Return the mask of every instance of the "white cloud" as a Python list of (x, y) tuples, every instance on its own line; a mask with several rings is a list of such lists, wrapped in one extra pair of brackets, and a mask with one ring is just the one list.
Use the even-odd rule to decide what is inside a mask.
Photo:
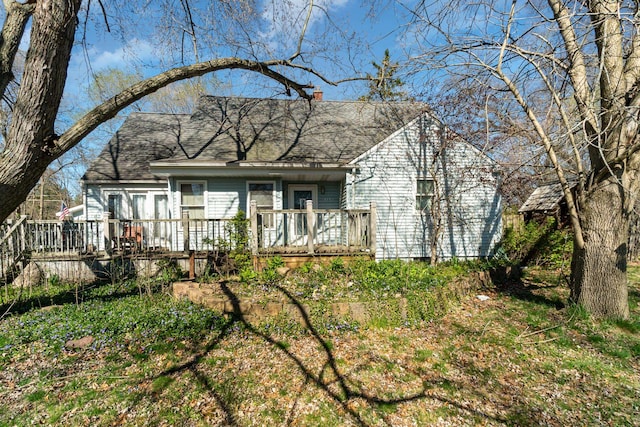
[[(277, 1), (273, 2), (264, 9), (262, 16), (265, 21), (269, 23), (269, 31), (262, 34), (263, 38), (267, 40), (272, 40), (282, 36), (297, 36), (301, 30), (308, 14), (309, 0), (288, 0), (283, 2)], [(345, 6), (351, 1), (349, 0), (319, 0), (314, 2), (314, 9), (313, 7), (307, 30), (324, 19), (325, 14)]]
[(129, 68), (134, 66), (138, 63), (145, 62), (154, 62), (157, 57), (154, 53), (154, 48), (150, 43), (144, 40), (136, 39), (132, 39), (124, 45), (113, 50), (106, 50), (100, 51), (93, 49), (88, 53), (88, 57), (90, 64), (94, 71), (98, 71), (108, 68)]

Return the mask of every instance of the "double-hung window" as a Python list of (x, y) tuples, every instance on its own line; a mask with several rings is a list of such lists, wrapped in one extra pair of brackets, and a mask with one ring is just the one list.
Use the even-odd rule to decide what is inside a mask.
[(418, 178), (417, 182), (416, 195), (416, 209), (420, 211), (425, 213), (429, 213), (431, 207), (432, 201), (434, 194), (434, 180), (430, 179)]
[[(274, 202), (274, 191), (275, 187), (273, 182), (248, 182), (249, 205), (254, 200), (258, 209), (273, 210), (275, 205)], [(266, 228), (272, 228), (274, 225), (274, 221), (273, 214), (264, 214), (262, 217), (262, 226)]]
[(122, 219), (122, 198), (121, 194), (108, 194), (108, 205), (107, 209), (110, 214), (110, 218), (115, 219)]
[(188, 213), (191, 219), (205, 219), (205, 182), (182, 182), (179, 186), (180, 191), (181, 217), (183, 217), (185, 213)]
[(133, 219), (146, 219), (146, 195), (142, 194), (133, 194), (132, 197), (132, 215)]

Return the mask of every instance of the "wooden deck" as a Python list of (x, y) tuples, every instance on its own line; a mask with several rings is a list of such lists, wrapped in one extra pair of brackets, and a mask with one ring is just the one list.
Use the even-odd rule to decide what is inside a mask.
[[(4, 224), (0, 229), (0, 277), (6, 277), (16, 265), (35, 259), (79, 259), (89, 257), (111, 258), (124, 256), (151, 259), (161, 257), (190, 257), (196, 254), (200, 257), (227, 250), (235, 244), (232, 237), (236, 226), (231, 219), (199, 219), (186, 216), (180, 219), (138, 220), (126, 220), (112, 219), (106, 214), (102, 220), (59, 221), (31, 221), (24, 217), (19, 220)], [(261, 258), (277, 255), (303, 257), (360, 255), (371, 256), (375, 254), (375, 204), (368, 209), (350, 210), (327, 210), (313, 209), (310, 202), (305, 210), (260, 210), (252, 203), (246, 231), (249, 237), (249, 249), (254, 256)]]

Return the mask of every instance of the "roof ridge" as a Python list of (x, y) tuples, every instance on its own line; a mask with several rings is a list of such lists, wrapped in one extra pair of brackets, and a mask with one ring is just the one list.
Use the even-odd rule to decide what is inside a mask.
[[(294, 102), (309, 102), (311, 101), (300, 97), (294, 99), (286, 98), (255, 97), (243, 96), (229, 96), (205, 94), (200, 96), (198, 100), (210, 98), (211, 99), (241, 100), (260, 101)], [(355, 100), (344, 100), (324, 99), (321, 101), (315, 101), (316, 104), (334, 103), (357, 104), (394, 105), (402, 104), (407, 105), (415, 104), (428, 105), (426, 102), (405, 100), (401, 101), (389, 101), (367, 100), (353, 99)]]

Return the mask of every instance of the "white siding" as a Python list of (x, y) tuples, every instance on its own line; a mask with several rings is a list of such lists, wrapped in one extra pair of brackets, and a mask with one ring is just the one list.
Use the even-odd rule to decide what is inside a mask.
[(247, 211), (246, 202), (247, 192), (246, 184), (244, 179), (230, 178), (210, 178), (208, 182), (208, 213), (207, 218), (222, 219), (232, 218), (240, 210)]
[[(352, 208), (366, 208), (371, 201), (375, 201), (378, 209), (376, 259), (398, 258), (407, 259), (430, 257), (431, 216), (416, 210), (416, 184), (418, 177), (434, 178), (439, 189), (442, 224), (437, 250), (441, 259), (460, 258), (475, 258), (489, 255), (492, 247), (499, 240), (501, 232), (501, 201), (497, 190), (498, 180), (494, 173), (494, 163), (466, 142), (453, 138), (444, 143), (440, 140), (437, 123), (427, 118), (423, 123), (426, 139), (421, 148), (419, 127), (422, 120), (414, 121), (354, 161), (360, 167), (356, 174), (347, 176), (345, 194), (347, 205)], [(446, 146), (434, 160), (434, 153), (442, 144)]]
[(133, 214), (132, 207), (132, 195), (137, 194), (147, 195), (146, 206), (147, 217), (153, 210), (153, 201), (152, 194), (166, 194), (167, 187), (166, 184), (112, 184), (106, 185), (86, 184), (85, 193), (85, 218), (91, 220), (99, 220), (103, 218), (103, 213), (108, 210), (108, 194), (119, 194), (121, 197), (122, 218), (127, 219), (131, 219)]
[[(280, 180), (272, 180), (262, 177), (254, 178), (208, 178), (206, 181), (206, 199), (205, 204), (206, 218), (215, 219), (228, 219), (233, 217), (240, 210), (248, 213), (249, 207), (247, 203), (247, 182), (275, 182), (275, 209), (282, 209), (282, 184)], [(173, 208), (175, 212), (180, 212), (180, 198), (175, 185), (178, 182), (198, 180), (193, 178), (188, 179), (177, 177), (172, 179)]]

